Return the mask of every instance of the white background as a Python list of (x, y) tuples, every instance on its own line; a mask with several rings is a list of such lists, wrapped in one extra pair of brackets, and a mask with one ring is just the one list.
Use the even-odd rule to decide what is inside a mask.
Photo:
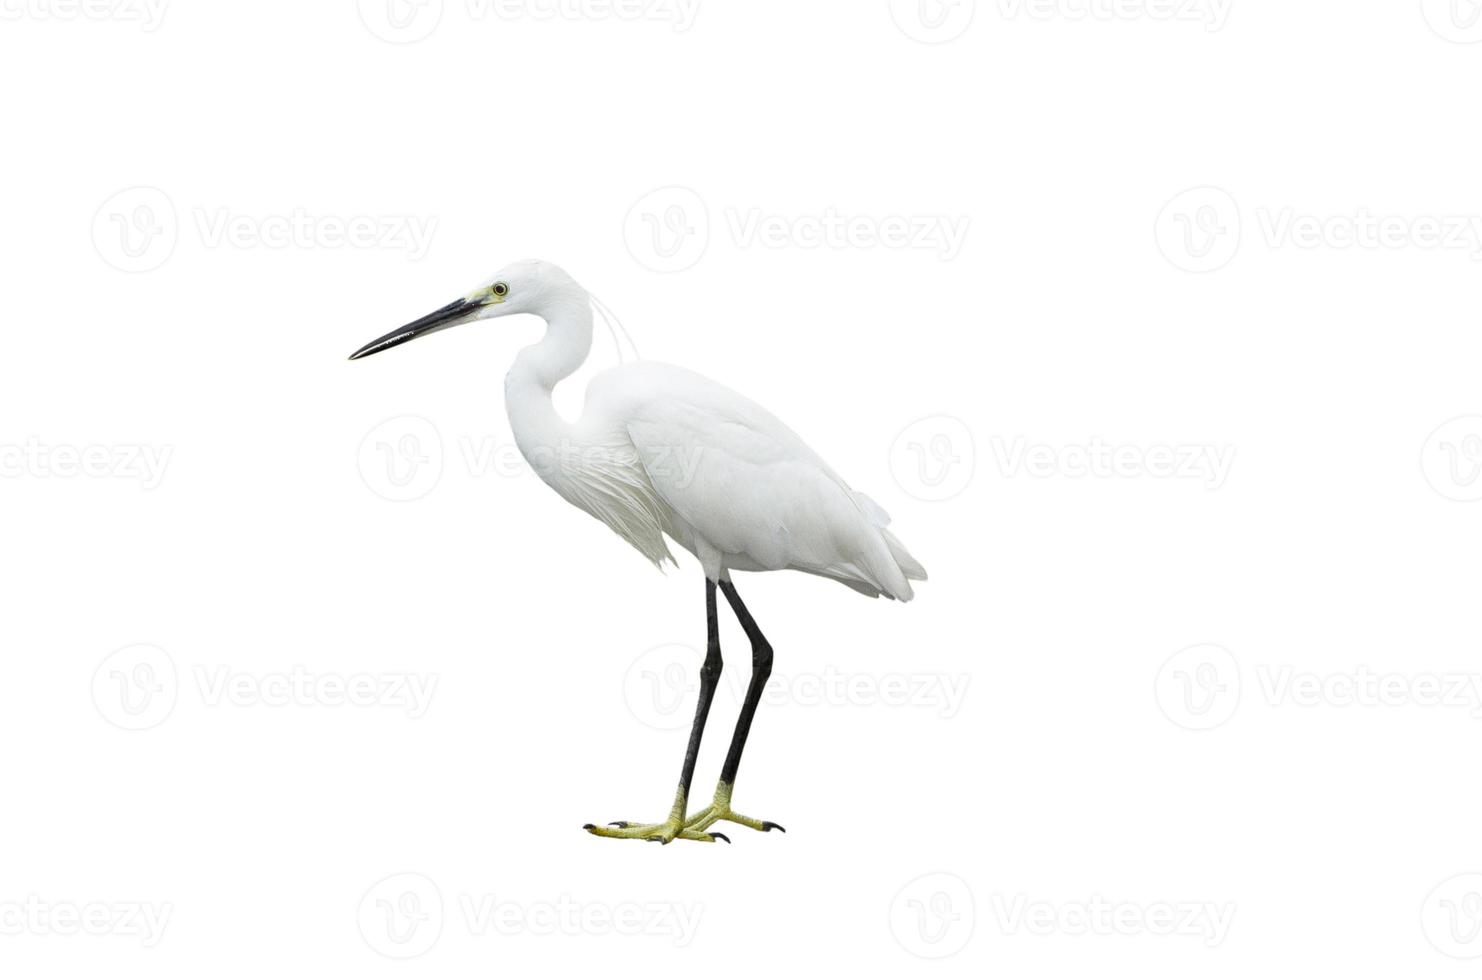
[[(1278, 962), (1289, 973), (1470, 977), (1482, 945), (1478, 847), (1478, 561), (1482, 416), (1476, 106), (1482, 26), (1463, 3), (1161, 0), (822, 3), (578, 4), (428, 5), (395, 29), (381, 1), (241, 4), (2, 0), (0, 63), (6, 104), (0, 422), (5, 642), (0, 969), (16, 977), (587, 975), (741, 975), (795, 967), (865, 975), (1243, 977)], [(884, 507), (932, 577), (906, 607), (798, 575), (737, 576), (778, 654), (736, 790), (737, 809), (787, 826), (786, 836), (730, 828), (732, 846), (596, 840), (583, 822), (663, 817), (679, 766), (704, 628), (700, 571), (688, 555), (666, 577), (512, 461), (500, 380), (515, 351), (540, 335), (530, 318), (466, 327), (351, 365), (349, 351), (528, 255), (557, 261), (619, 312), (645, 356), (689, 365), (763, 401)], [(728, 670), (695, 784), (708, 799), (749, 667), (745, 638), (724, 614)], [(332, 686), (282, 699), (278, 680), (297, 671), (329, 684), (418, 676), (435, 687), (419, 714), (390, 694), (344, 705)], [(337, 229), (360, 218), (387, 232), (346, 244)], [(166, 916), (162, 933), (132, 920), (131, 906)], [(966, 227), (956, 251), (929, 235)], [(593, 365), (615, 359), (599, 332)], [(814, 234), (837, 214), (848, 234)]]

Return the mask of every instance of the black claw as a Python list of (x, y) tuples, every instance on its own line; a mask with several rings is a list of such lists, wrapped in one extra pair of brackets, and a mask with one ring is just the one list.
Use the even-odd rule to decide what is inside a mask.
[(590, 823), (582, 825), (584, 830), (590, 831), (595, 829), (595, 825)]
[(621, 829), (624, 829), (630, 826), (630, 823), (626, 821), (617, 821), (607, 824), (609, 826)]
[(717, 833), (713, 832), (711, 835), (713, 839), (724, 841), (729, 844), (731, 843), (730, 839), (722, 833)]
[(775, 829), (786, 834), (786, 829), (779, 824), (768, 821), (763, 821), (762, 832), (768, 832)]

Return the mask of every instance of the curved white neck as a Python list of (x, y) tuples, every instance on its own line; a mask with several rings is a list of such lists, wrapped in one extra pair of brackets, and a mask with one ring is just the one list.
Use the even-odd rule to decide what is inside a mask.
[(551, 451), (558, 448), (569, 435), (571, 426), (555, 412), (551, 394), (556, 384), (576, 371), (585, 362), (592, 344), (593, 317), (590, 303), (584, 293), (554, 297), (537, 313), (546, 320), (547, 329), (541, 341), (520, 351), (506, 379), (506, 406), (515, 440), (528, 460), (533, 450)]

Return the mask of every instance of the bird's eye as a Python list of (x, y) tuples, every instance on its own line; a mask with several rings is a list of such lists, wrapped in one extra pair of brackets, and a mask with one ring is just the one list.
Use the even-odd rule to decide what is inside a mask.
[(507, 295), (509, 291), (508, 285), (501, 281), (493, 284), (492, 289), (492, 294), (498, 297), (503, 297)]

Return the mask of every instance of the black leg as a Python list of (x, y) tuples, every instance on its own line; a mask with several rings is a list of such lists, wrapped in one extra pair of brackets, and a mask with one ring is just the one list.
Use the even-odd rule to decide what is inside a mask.
[(773, 651), (739, 596), (733, 584), (728, 581), (721, 581), (720, 586), (752, 645), (753, 657), (752, 677), (737, 722), (730, 747), (719, 780), (728, 787), (734, 784), (741, 757), (759, 701), (772, 669)]
[(589, 823), (583, 828), (598, 836), (645, 839), (665, 844), (678, 837), (711, 842), (722, 840), (729, 843), (729, 838), (719, 833), (707, 833), (703, 828), (692, 829), (685, 826), (687, 801), (706, 722), (723, 667), (720, 647), (716, 595), (716, 582), (706, 580), (707, 652), (700, 671), (700, 689), (694, 718), (679, 783), (668, 819), (660, 824), (634, 824), (623, 820), (602, 828)]
[(680, 782), (681, 799), (678, 803), (682, 817), (684, 803), (689, 791), (708, 714), (723, 667), (719, 638), (717, 609), (715, 592), (716, 584), (707, 578), (706, 585), (707, 649), (705, 659), (701, 667), (699, 696), (687, 750), (684, 759)]

